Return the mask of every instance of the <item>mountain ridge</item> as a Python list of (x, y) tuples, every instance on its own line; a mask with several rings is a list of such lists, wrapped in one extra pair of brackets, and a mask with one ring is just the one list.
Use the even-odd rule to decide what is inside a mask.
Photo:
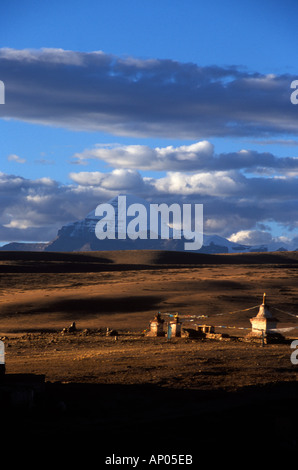
[[(122, 239), (117, 239), (118, 233), (115, 233), (116, 239), (109, 239), (99, 240), (95, 234), (95, 227), (101, 217), (95, 215), (95, 208), (83, 219), (66, 224), (59, 229), (56, 238), (49, 242), (38, 242), (34, 243), (18, 242), (14, 242), (6, 244), (0, 247), (0, 251), (28, 251), (63, 252), (74, 252), (134, 250), (154, 250), (177, 251), (186, 251), (194, 253), (203, 253), (210, 254), (264, 252), (287, 251), (296, 251), (298, 248), (288, 243), (273, 242), (268, 244), (248, 245), (234, 242), (215, 234), (211, 235), (203, 234), (203, 246), (198, 250), (184, 250), (184, 244), (186, 240), (183, 233), (181, 239), (174, 239), (172, 235), (167, 239), (162, 239), (159, 232), (157, 239), (151, 239), (147, 229), (147, 239), (142, 239), (138, 238), (134, 240), (130, 238)], [(126, 199), (127, 205), (136, 204), (141, 204), (148, 209), (150, 203), (143, 199), (130, 195), (125, 195)], [(119, 195), (106, 202), (114, 207), (115, 217), (118, 222), (118, 199)], [(166, 224), (162, 220), (160, 224)]]

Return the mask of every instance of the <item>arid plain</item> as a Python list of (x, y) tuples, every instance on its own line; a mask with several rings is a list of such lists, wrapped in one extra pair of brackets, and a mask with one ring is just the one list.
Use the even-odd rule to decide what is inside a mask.
[[(298, 433), (295, 425), (298, 416), (297, 395), (298, 366), (291, 363), (291, 341), (298, 337), (298, 321), (293, 315), (298, 314), (298, 253), (253, 253), (245, 255), (210, 255), (151, 251), (122, 252), (56, 253), (0, 252), (1, 300), (0, 335), (5, 344), (7, 374), (40, 374), (45, 376), (45, 391), (43, 399), (30, 410), (11, 410), (6, 424), (20, 444), (64, 448), (71, 442), (82, 446), (114, 450), (143, 449), (164, 451), (173, 447), (181, 451), (191, 451), (198, 442), (207, 449), (234, 447), (249, 449), (252, 438), (273, 445), (277, 448), (298, 448)], [(222, 339), (205, 339), (146, 337), (145, 332), (157, 311), (168, 321), (167, 313), (179, 312), (184, 326), (193, 328), (196, 322), (215, 326), (215, 332), (230, 335)], [(260, 342), (246, 342), (243, 337), (250, 331), (250, 318), (256, 315), (257, 310), (244, 310), (261, 304), (264, 291), (267, 295), (268, 304), (279, 309), (274, 311), (280, 328), (294, 328), (285, 333), (287, 340), (282, 344), (269, 344), (262, 347)], [(78, 330), (73, 333), (62, 333), (74, 321)], [(106, 328), (118, 331), (118, 336), (105, 336)], [(207, 316), (190, 322), (186, 315)]]

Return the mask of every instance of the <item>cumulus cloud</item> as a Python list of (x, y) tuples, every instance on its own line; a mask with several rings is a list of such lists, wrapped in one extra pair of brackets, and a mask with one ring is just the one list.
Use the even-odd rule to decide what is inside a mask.
[(260, 246), (264, 245), (268, 246), (272, 245), (277, 249), (284, 244), (292, 244), (294, 247), (297, 239), (293, 238), (292, 240), (287, 237), (283, 236), (276, 237), (272, 236), (272, 234), (267, 231), (263, 230), (240, 230), (239, 232), (232, 234), (229, 238), (230, 241), (241, 244), (246, 245), (254, 246), (258, 245)]
[(109, 166), (119, 168), (125, 168), (156, 171), (220, 171), (241, 170), (252, 173), (267, 173), (286, 174), (293, 175), (298, 173), (298, 157), (278, 157), (268, 152), (260, 152), (243, 149), (237, 152), (233, 152), (218, 154), (214, 153), (214, 146), (208, 141), (204, 140), (193, 143), (193, 144), (176, 147), (172, 146), (151, 148), (145, 145), (98, 145), (91, 149), (86, 149), (82, 152), (73, 154), (73, 162), (87, 165), (89, 160), (98, 160), (106, 162)]
[(181, 63), (173, 60), (141, 59), (130, 57), (119, 57), (99, 51), (91, 52), (78, 52), (59, 49), (17, 50), (4, 48), (0, 50), (1, 78), (5, 84), (6, 94), (6, 104), (0, 108), (0, 116), (48, 125), (84, 130), (99, 130), (119, 135), (142, 136), (156, 136), (195, 139), (213, 136), (235, 136), (266, 137), (278, 134), (297, 134), (297, 111), (290, 101), (290, 84), (295, 77), (288, 75), (263, 75), (257, 72), (248, 72), (236, 67), (201, 66), (193, 63)]
[(298, 228), (298, 190), (297, 179), (294, 175), (281, 178), (269, 175), (249, 177), (237, 170), (185, 172), (173, 171), (168, 172), (164, 175), (156, 177), (143, 176), (135, 170), (127, 170), (121, 169), (105, 173), (97, 172), (87, 172), (71, 173), (72, 180), (89, 192), (91, 187), (112, 191), (117, 195), (120, 191), (135, 194), (150, 201), (173, 203), (199, 203), (204, 204), (204, 230), (208, 233), (216, 233), (225, 236), (230, 236), (243, 230), (248, 231), (254, 230), (257, 225), (260, 232), (268, 232), (268, 228), (273, 221), (293, 231)]
[(158, 179), (152, 179), (149, 180), (159, 193), (190, 195), (211, 196), (224, 197), (229, 196), (235, 193), (239, 193), (242, 183), (242, 177), (236, 173), (230, 172), (197, 173), (189, 175), (184, 173), (172, 172), (163, 177)]
[(150, 202), (183, 203), (198, 203), (204, 205), (204, 233), (217, 233), (242, 243), (266, 241), (269, 224), (274, 222), (294, 232), (298, 227), (298, 186), (296, 177), (277, 178), (270, 176), (248, 177), (236, 170), (200, 172), (168, 172), (164, 175), (155, 177), (142, 175), (137, 170), (115, 169), (110, 172), (74, 172), (70, 173), (71, 183), (61, 184), (49, 178), (27, 179), (19, 176), (0, 173), (0, 240), (7, 241), (34, 240), (53, 240), (61, 226), (83, 218), (98, 205), (121, 193), (132, 194), (146, 199)]
[(177, 147), (172, 146), (151, 148), (145, 145), (111, 146), (99, 146), (92, 149), (87, 149), (80, 153), (73, 154), (73, 158), (80, 163), (84, 163), (91, 159), (96, 159), (104, 161), (111, 166), (121, 168), (134, 168), (144, 170), (154, 170), (158, 171), (169, 170), (192, 170), (207, 167), (213, 156), (213, 145), (207, 141), (202, 141), (189, 145), (185, 145)]
[(144, 184), (140, 174), (134, 170), (129, 170), (115, 169), (110, 173), (92, 172), (88, 172), (70, 173), (70, 178), (74, 181), (80, 185), (89, 187), (92, 186), (102, 187), (102, 188), (115, 191), (130, 190), (137, 190), (141, 188)]
[(8, 154), (7, 160), (9, 161), (16, 162), (22, 164), (26, 163), (26, 159), (22, 158), (15, 154), (10, 154), (9, 156)]
[(251, 230), (240, 230), (239, 232), (232, 234), (229, 238), (229, 240), (238, 243), (248, 245), (255, 245), (268, 243), (272, 241), (273, 239), (271, 234), (265, 231)]
[(116, 194), (103, 188), (84, 187), (79, 185), (63, 185), (49, 178), (27, 179), (19, 176), (0, 173), (0, 196), (1, 200), (0, 213), (0, 241), (47, 241), (55, 238), (58, 230), (63, 224), (82, 218), (102, 200), (106, 200)]

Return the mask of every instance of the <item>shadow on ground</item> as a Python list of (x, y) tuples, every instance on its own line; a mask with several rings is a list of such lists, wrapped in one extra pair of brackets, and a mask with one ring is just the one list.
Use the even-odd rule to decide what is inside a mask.
[(6, 448), (49, 449), (65, 449), (74, 448), (96, 450), (100, 456), (118, 452), (124, 455), (136, 455), (141, 452), (153, 453), (158, 452), (190, 453), (203, 452), (207, 450), (251, 450), (252, 444), (254, 448), (291, 449), (298, 449), (298, 432), (297, 428), (298, 408), (297, 402), (298, 384), (294, 382), (272, 384), (260, 387), (250, 387), (237, 392), (187, 390), (183, 389), (170, 389), (154, 385), (111, 385), (72, 383), (50, 383), (46, 382), (44, 394), (38, 398), (32, 409), (2, 409), (2, 430), (1, 441)]

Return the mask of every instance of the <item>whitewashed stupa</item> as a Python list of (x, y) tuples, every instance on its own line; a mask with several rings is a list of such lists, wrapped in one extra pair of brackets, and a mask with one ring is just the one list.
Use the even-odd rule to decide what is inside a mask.
[(263, 303), (260, 305), (258, 314), (254, 317), (250, 319), (252, 327), (251, 332), (247, 335), (247, 339), (262, 338), (265, 343), (279, 342), (285, 339), (277, 330), (277, 325), (278, 321), (272, 314), (268, 305), (266, 301), (266, 295), (264, 292), (263, 297)]
[(181, 327), (182, 323), (180, 322), (178, 314), (174, 314), (174, 319), (169, 322), (168, 325), (168, 335), (167, 333), (168, 338), (173, 337), (181, 337)]
[(275, 332), (276, 328), (277, 320), (273, 316), (270, 311), (268, 306), (266, 303), (266, 295), (264, 292), (263, 299), (263, 303), (260, 305), (258, 314), (253, 318), (249, 319), (252, 325), (252, 329), (251, 334), (255, 336), (261, 336), (265, 334), (275, 333)]
[(151, 322), (150, 320), (150, 328), (149, 332), (147, 332), (146, 336), (165, 336), (165, 333), (163, 327), (164, 321), (161, 317), (159, 311)]

